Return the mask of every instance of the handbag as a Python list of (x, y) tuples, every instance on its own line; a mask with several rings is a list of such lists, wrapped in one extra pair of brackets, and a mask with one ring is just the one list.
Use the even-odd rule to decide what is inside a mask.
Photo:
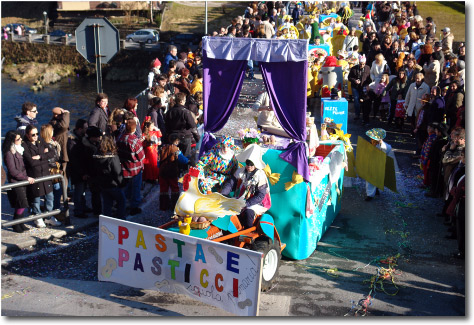
[[(63, 171), (61, 170), (59, 162), (55, 162), (55, 167), (50, 168), (50, 175), (54, 175), (59, 174), (63, 175)], [(54, 184), (61, 182), (61, 179), (59, 178), (55, 178), (57, 179), (53, 179), (52, 182)]]

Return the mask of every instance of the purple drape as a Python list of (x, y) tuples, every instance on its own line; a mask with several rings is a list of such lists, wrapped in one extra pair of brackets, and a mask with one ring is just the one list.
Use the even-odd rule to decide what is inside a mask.
[(224, 127), (237, 103), (245, 75), (247, 64), (247, 60), (237, 60), (233, 61), (221, 59), (211, 59), (207, 58), (206, 51), (203, 50), (203, 100), (204, 122), (204, 133), (200, 152), (200, 156), (215, 144), (217, 140), (211, 137), (209, 133), (215, 133)]
[(277, 118), (283, 129), (296, 141), (288, 146), (287, 150), (279, 156), (297, 169), (298, 174), (302, 175), (305, 180), (309, 182), (309, 170), (306, 149), (306, 111), (307, 69), (307, 61), (302, 61), (298, 62), (261, 62), (260, 65), (264, 82)]

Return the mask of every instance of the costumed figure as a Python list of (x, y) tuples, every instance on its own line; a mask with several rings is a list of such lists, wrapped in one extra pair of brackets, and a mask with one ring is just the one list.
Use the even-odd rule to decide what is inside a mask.
[(200, 172), (199, 189), (204, 193), (210, 194), (215, 186), (221, 186), (235, 172), (238, 167), (238, 163), (233, 150), (237, 148), (234, 144), (233, 138), (229, 136), (224, 136), (219, 143), (216, 144), (210, 151), (203, 155), (196, 165)]
[[(371, 142), (375, 147), (384, 152), (387, 156), (393, 158), (395, 166), (397, 166), (396, 159), (393, 151), (391, 146), (382, 140), (386, 137), (386, 130), (379, 128), (374, 128), (367, 131), (366, 134), (368, 137), (372, 139)], [(365, 201), (370, 201), (374, 198), (377, 193), (378, 195), (378, 189), (373, 185), (366, 181), (366, 196)]]
[(143, 145), (145, 153), (145, 158), (143, 162), (144, 166), (144, 171), (142, 177), (143, 181), (147, 181), (156, 182), (159, 176), (158, 161), (158, 148), (161, 144), (161, 140), (162, 134), (160, 130), (156, 128), (154, 124), (151, 120), (151, 116), (146, 116), (145, 120), (142, 125), (142, 133)]
[(320, 35), (319, 30), (319, 25), (317, 21), (315, 20), (311, 20), (310, 26), (311, 28), (311, 34), (309, 43), (312, 44), (316, 44), (316, 39), (319, 39), (319, 44), (324, 44), (324, 40), (322, 36)]
[(348, 26), (348, 22), (349, 20), (354, 14), (353, 10), (351, 10), (349, 3), (343, 2), (342, 4), (341, 2), (340, 8), (337, 12), (338, 15), (342, 17), (342, 23), (347, 26)]
[(345, 89), (348, 89), (348, 76), (350, 68), (349, 65), (347, 58), (348, 55), (346, 51), (340, 50), (339, 50), (337, 54), (338, 58), (337, 64), (342, 67), (343, 77), (343, 84), (342, 93), (346, 93)]
[(341, 91), (343, 84), (343, 76), (342, 67), (337, 64), (336, 57), (332, 56), (327, 56), (324, 64), (319, 71), (318, 76), (318, 83), (321, 87), (321, 97), (327, 93), (323, 93), (325, 88), (329, 94), (331, 88), (335, 88)]
[(268, 93), (266, 91), (258, 95), (256, 102), (253, 104), (253, 108), (259, 112), (259, 114), (256, 123), (257, 123), (257, 127), (263, 131), (280, 136), (291, 138), (282, 127), (277, 118), (273, 109), (271, 105), (270, 100)]
[(223, 195), (228, 195), (235, 186), (234, 197), (245, 200), (245, 207), (240, 211), (239, 220), (244, 228), (251, 228), (257, 215), (262, 215), (271, 207), (270, 186), (265, 171), (265, 164), (262, 159), (262, 154), (261, 147), (256, 144), (251, 144), (241, 153), (236, 157), (239, 162), (245, 163), (245, 167), (239, 168), (236, 172), (232, 181), (225, 185), (222, 192)]
[(308, 39), (311, 37), (310, 33), (307, 32), (308, 23), (310, 22), (310, 17), (306, 15), (304, 15), (296, 25), (297, 26), (295, 26), (298, 31), (298, 39)]
[(332, 49), (331, 50), (332, 55), (336, 55), (338, 51), (342, 49), (343, 48), (343, 44), (346, 37), (349, 33), (349, 30), (344, 26), (341, 28), (334, 28), (331, 40)]

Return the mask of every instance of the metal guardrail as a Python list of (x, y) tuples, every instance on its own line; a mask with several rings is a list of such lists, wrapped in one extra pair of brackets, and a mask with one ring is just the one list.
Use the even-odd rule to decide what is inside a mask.
[[(51, 175), (35, 178), (35, 183), (38, 183), (60, 178), (62, 183), (63, 193), (63, 200), (65, 217), (65, 221), (64, 223), (66, 226), (71, 224), (69, 214), (69, 206), (67, 196), (67, 190), (64, 176), (60, 174), (54, 174), (56, 175)], [(3, 227), (7, 227), (32, 221), (42, 218), (57, 215), (62, 212), (59, 208), (55, 210), (35, 215), (31, 215), (23, 218), (5, 222), (0, 225)], [(30, 185), (29, 181), (23, 181), (15, 183), (7, 184), (1, 187), (1, 191), (8, 190), (19, 187)]]

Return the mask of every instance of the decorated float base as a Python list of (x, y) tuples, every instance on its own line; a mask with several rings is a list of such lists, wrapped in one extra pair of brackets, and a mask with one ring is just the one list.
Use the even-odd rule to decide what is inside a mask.
[[(318, 242), (334, 220), (340, 209), (344, 174), (344, 164), (345, 158), (344, 147), (341, 141), (326, 141), (317, 148), (316, 156), (325, 156), (322, 168), (311, 176), (311, 183), (299, 182), (294, 176), (295, 168), (281, 159), (279, 155), (283, 151), (271, 149), (267, 150), (263, 157), (264, 162), (270, 166), (272, 173), (281, 173), (279, 182), (270, 187), (272, 207), (266, 212), (272, 216), (282, 241), (288, 244), (282, 253), (285, 257), (297, 260), (305, 259), (313, 253), (317, 246)], [(287, 187), (294, 184), (291, 188), (285, 191), (285, 186)]]

